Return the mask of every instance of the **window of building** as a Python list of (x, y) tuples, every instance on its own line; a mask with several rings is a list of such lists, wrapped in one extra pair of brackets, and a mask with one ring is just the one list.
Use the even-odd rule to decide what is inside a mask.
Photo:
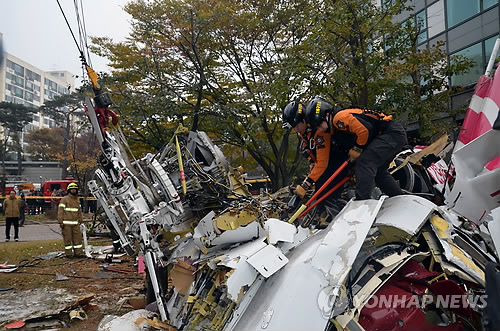
[(34, 91), (34, 85), (31, 81), (27, 80), (25, 82), (25, 89), (30, 91)]
[(16, 79), (14, 79), (14, 84), (20, 87), (24, 88), (24, 79), (20, 77), (16, 76), (12, 76)]
[(485, 10), (494, 5), (499, 3), (499, 1), (497, 0), (483, 0), (483, 10)]
[(38, 115), (33, 115), (33, 122), (38, 123), (39, 123), (40, 119)]
[(14, 70), (16, 74), (17, 75), (25, 77), (24, 76), (24, 67), (21, 66), (15, 63), (14, 64)]
[(38, 74), (28, 69), (26, 69), (26, 79), (32, 81), (36, 81), (40, 82), (41, 76)]
[(15, 70), (15, 63), (9, 60), (6, 60), (6, 66), (11, 69), (14, 70)]
[(30, 80), (32, 81), (34, 80), (33, 76), (33, 72), (31, 70), (27, 69), (26, 70), (26, 74), (25, 76), (26, 80)]
[(23, 94), (24, 96), (23, 90), (18, 87), (14, 87), (12, 91), (14, 95), (18, 97), (23, 98)]
[(67, 89), (62, 86), (59, 86), (58, 89), (58, 93), (62, 95), (67, 94)]
[(444, 2), (445, 1), (441, 0), (431, 5), (427, 8), (428, 28), (428, 38), (432, 38), (445, 30)]
[[(496, 35), (484, 41), (485, 51), (485, 64), (487, 64), (490, 58), (496, 41), (498, 37), (498, 35)], [(497, 54), (497, 59), (498, 57), (500, 54)]]
[(28, 101), (33, 102), (34, 98), (34, 97), (33, 93), (26, 91), (25, 94), (25, 100)]
[(49, 119), (45, 118), (44, 120), (44, 124), (47, 125), (49, 124)]
[(421, 44), (421, 43), (426, 41), (427, 39), (427, 17), (425, 9), (415, 15), (415, 17), (416, 25), (418, 29), (417, 44)]
[(452, 75), (451, 80), (452, 86), (462, 86), (477, 82), (478, 78), (484, 73), (483, 57), (482, 46), (481, 42), (455, 53), (451, 56), (451, 60), (453, 60), (453, 55), (462, 55), (468, 57), (474, 61), (474, 66), (466, 73), (459, 75)]
[(480, 9), (480, 0), (447, 0), (446, 3), (448, 28), (452, 27), (479, 13)]
[(54, 82), (46, 78), (45, 79), (45, 83), (46, 87), (51, 90), (57, 92), (58, 87), (57, 83)]

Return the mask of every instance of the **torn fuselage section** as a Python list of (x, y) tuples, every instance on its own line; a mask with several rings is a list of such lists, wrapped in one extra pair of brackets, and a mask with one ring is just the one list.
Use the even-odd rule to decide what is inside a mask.
[[(495, 254), (478, 233), (465, 233), (455, 219), (449, 217), (449, 211), (415, 196), (400, 196), (386, 200), (354, 264), (347, 281), (342, 284), (342, 290), (330, 317), (329, 329), (386, 330), (408, 329), (419, 330), (483, 330), (483, 313), (487, 300), (484, 278), (485, 265), (489, 262), (499, 262)], [(402, 209), (405, 205), (410, 207), (406, 213)], [(401, 218), (393, 217), (392, 212), (396, 212)]]

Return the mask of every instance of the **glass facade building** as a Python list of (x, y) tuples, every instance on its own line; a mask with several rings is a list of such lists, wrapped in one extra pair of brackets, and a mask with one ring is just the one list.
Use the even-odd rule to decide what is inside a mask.
[(474, 67), (466, 74), (450, 77), (451, 86), (465, 86), (465, 91), (452, 97), (452, 108), (468, 102), (472, 95), (475, 84), (480, 76), (484, 73), (496, 39), (499, 35), (500, 28), (499, 17), (499, 0), (414, 0), (409, 3), (413, 8), (413, 12), (403, 13), (395, 19), (403, 21), (414, 15), (420, 25), (420, 33), (418, 37), (418, 45), (423, 48), (434, 44), (438, 41), (444, 41), (447, 53), (452, 61), (454, 55), (464, 55), (474, 61)]

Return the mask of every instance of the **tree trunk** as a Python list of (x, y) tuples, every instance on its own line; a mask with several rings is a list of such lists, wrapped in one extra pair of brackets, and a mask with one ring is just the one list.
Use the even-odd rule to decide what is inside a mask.
[(8, 137), (6, 130), (4, 133), (5, 134), (5, 138), (3, 142), (2, 143), (2, 174), (1, 185), (0, 183), (1, 188), (2, 196), (5, 196), (6, 194), (5, 190), (6, 186), (6, 176), (7, 174), (5, 164), (6, 152), (7, 148), (6, 148)]
[(68, 152), (69, 139), (71, 122), (70, 121), (70, 114), (66, 114), (66, 124), (64, 137), (63, 150), (62, 171), (61, 176), (64, 180), (67, 176), (68, 160), (68, 156), (67, 152)]
[(17, 175), (20, 176), (22, 175), (22, 153), (21, 136), (22, 132), (20, 131), (16, 133), (16, 141), (17, 161)]

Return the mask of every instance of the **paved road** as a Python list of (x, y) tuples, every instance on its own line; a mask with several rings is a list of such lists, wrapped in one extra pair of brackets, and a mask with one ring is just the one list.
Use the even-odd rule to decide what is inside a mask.
[[(25, 224), (24, 227), (19, 227), (19, 240), (22, 241), (52, 240), (62, 239), (62, 235), (60, 233), (60, 228), (57, 223), (53, 224), (35, 224)], [(5, 226), (0, 224), (0, 242), (5, 242)], [(14, 233), (14, 229), (12, 225), (10, 235), (12, 241), (13, 241)]]

